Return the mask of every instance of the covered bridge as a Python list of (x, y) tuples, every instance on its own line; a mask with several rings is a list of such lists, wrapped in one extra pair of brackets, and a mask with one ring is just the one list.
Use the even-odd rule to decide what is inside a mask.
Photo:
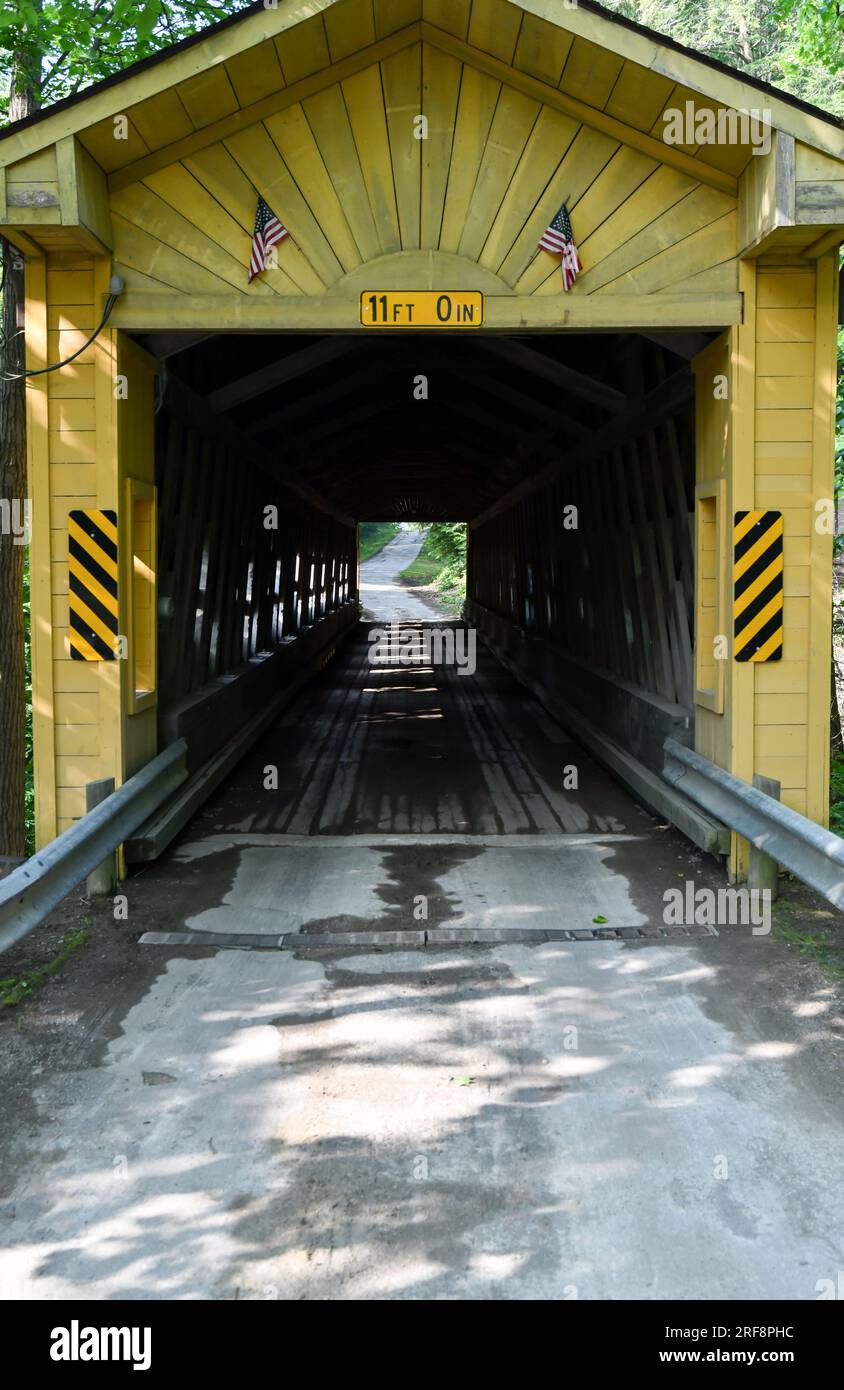
[[(85, 813), (87, 783), (112, 776), (118, 785), (176, 736), (187, 737), (191, 775), (173, 829), (224, 769), (227, 743), (289, 685), (315, 671), (357, 619), (356, 522), (380, 519), (469, 521), (468, 621), (616, 776), (711, 849), (727, 845), (662, 779), (662, 741), (671, 734), (746, 781), (756, 773), (779, 779), (786, 804), (822, 823), (827, 814), (835, 378), (839, 245), (844, 237), (844, 127), (836, 120), (582, 0), (283, 0), (260, 5), (1, 132), (0, 220), (27, 263), (27, 381), (37, 822), (42, 845)], [(539, 238), (565, 204), (583, 268), (570, 290)], [(247, 278), (259, 198), (288, 229), (264, 272)], [(744, 871), (743, 843), (733, 836), (732, 871)]]

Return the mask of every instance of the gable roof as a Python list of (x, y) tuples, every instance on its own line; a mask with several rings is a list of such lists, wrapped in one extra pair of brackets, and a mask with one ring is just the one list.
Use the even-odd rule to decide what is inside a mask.
[[(521, 10), (554, 25), (586, 37), (583, 16), (592, 16), (590, 39), (721, 104), (746, 110), (745, 89), (764, 94), (776, 107), (771, 124), (789, 131), (787, 111), (799, 112), (824, 125), (833, 139), (824, 139), (803, 124), (789, 133), (844, 159), (844, 120), (749, 74), (685, 46), (670, 37), (609, 10), (591, 0), (580, 0), (575, 8), (564, 4), (562, 0), (512, 0), (506, 7)], [(272, 9), (261, 0), (224, 19), (0, 130), (0, 143), (41, 126), (44, 138), (27, 144), (26, 154), (52, 143), (51, 124), (55, 118), (78, 107), (82, 108), (110, 90), (132, 85), (135, 79), (159, 67), (166, 80), (165, 66), (204, 47), (212, 51), (219, 37), (231, 30), (240, 31), (244, 42), (234, 46), (240, 52), (274, 33), (279, 34), (332, 9), (348, 4), (350, 0), (312, 0), (306, 4), (285, 0)], [(430, 0), (419, 0), (420, 17)], [(181, 81), (181, 75), (174, 72), (172, 82)], [(220, 60), (210, 53), (211, 64)], [(165, 79), (157, 90), (170, 85)], [(84, 118), (76, 128), (85, 129)]]

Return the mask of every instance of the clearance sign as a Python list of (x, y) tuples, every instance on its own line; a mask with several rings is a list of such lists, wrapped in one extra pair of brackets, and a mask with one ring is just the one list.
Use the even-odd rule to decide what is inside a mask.
[(363, 326), (371, 328), (451, 328), (476, 328), (482, 326), (484, 314), (483, 293), (476, 291), (433, 291), (394, 292), (363, 291), (360, 298), (360, 321)]

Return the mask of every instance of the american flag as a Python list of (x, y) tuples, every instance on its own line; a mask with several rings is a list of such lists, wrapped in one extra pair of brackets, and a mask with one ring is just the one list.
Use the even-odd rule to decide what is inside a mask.
[(571, 224), (566, 205), (563, 204), (543, 234), (539, 242), (540, 248), (561, 256), (563, 287), (568, 292), (582, 267), (578, 252), (574, 242)]
[(252, 240), (249, 273), (249, 281), (266, 269), (271, 249), (289, 235), (288, 231), (274, 214), (261, 196), (259, 196), (257, 205), (255, 227)]

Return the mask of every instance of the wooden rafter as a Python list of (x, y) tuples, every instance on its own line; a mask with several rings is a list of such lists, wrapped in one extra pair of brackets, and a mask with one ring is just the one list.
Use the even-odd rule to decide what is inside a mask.
[(475, 528), (500, 513), (576, 464), (624, 442), (632, 429), (637, 428), (642, 421), (652, 424), (666, 415), (674, 413), (693, 396), (693, 379), (687, 369), (676, 373), (644, 396), (634, 414), (615, 418), (562, 459), (556, 459), (516, 486), (511, 492), (500, 498), (488, 509), (474, 518), (471, 524)]
[(210, 410), (206, 399), (171, 374), (166, 383), (166, 402), (169, 408), (183, 417), (191, 426), (204, 432), (212, 438), (225, 438), (246, 462), (268, 473), (278, 482), (319, 510), (328, 513), (343, 524), (352, 525), (352, 518), (338, 510), (331, 501), (315, 489), (293, 469), (287, 466), (280, 468), (271, 465), (257, 448), (254, 441), (226, 417)]
[(282, 357), (211, 392), (206, 398), (211, 409), (220, 412), (224, 412), (275, 389), (282, 384), (306, 374), (347, 353), (359, 345), (355, 341), (345, 338), (323, 338), (318, 342)]
[(138, 341), (144, 349), (160, 360), (164, 360), (208, 340), (216, 335), (212, 333), (197, 332), (195, 333), (166, 333), (146, 335), (140, 335)]
[(496, 339), (481, 337), (479, 341), (481, 347), (511, 364), (565, 389), (569, 393), (589, 401), (612, 413), (617, 413), (625, 408), (624, 393), (607, 384), (518, 341), (511, 339)]

